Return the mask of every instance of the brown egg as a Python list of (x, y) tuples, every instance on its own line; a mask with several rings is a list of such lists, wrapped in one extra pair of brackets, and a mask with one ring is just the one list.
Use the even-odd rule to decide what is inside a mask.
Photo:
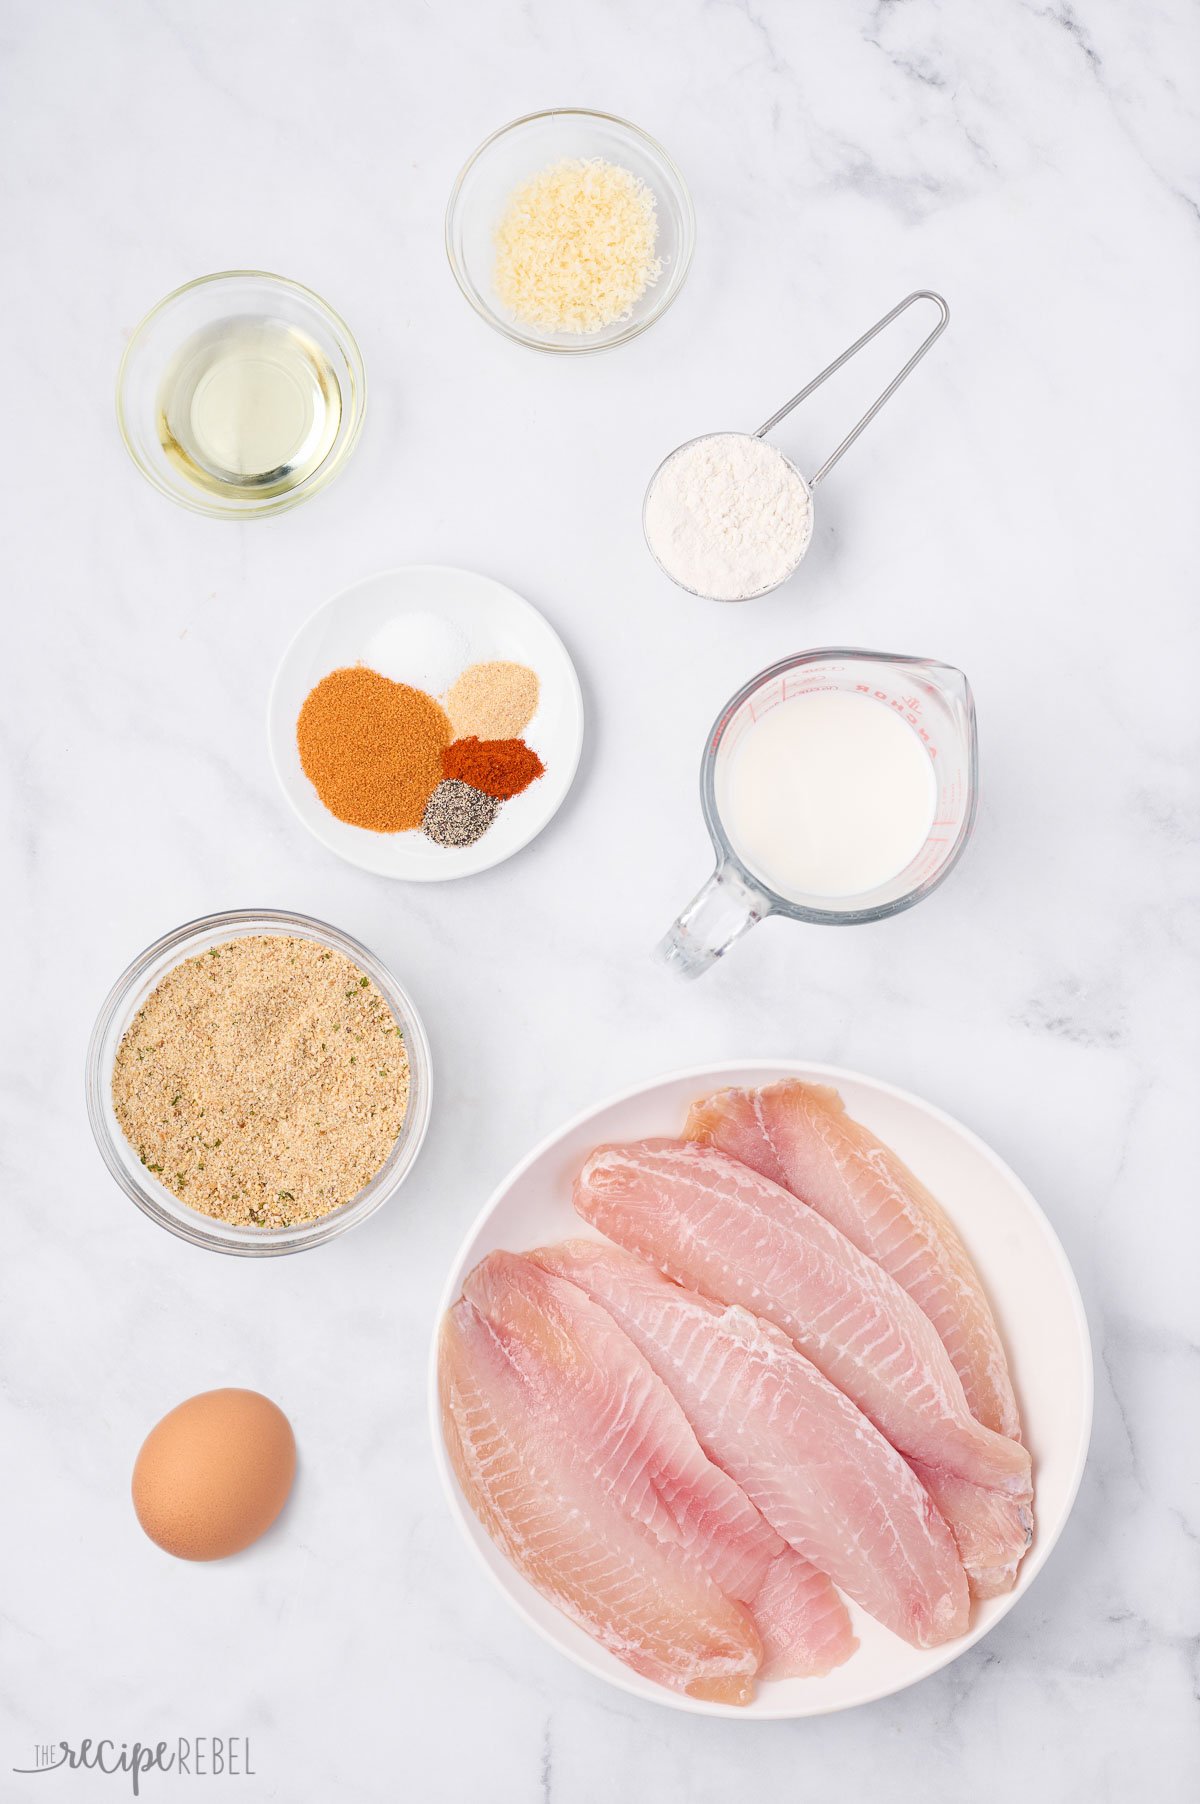
[(280, 1513), (292, 1485), (296, 1461), (295, 1442), (289, 1420), (273, 1402), (258, 1393), (242, 1389), (218, 1389), (194, 1396), (173, 1409), (151, 1431), (138, 1454), (132, 1477), (132, 1501), (142, 1529), (157, 1545), (179, 1558), (201, 1561), (223, 1558), (245, 1548), (263, 1534)]

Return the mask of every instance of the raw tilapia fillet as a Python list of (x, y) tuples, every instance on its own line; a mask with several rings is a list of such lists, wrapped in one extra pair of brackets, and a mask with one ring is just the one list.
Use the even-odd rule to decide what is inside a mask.
[(593, 1242), (577, 1241), (539, 1250), (533, 1257), (579, 1284), (611, 1313), (682, 1405), (706, 1453), (737, 1480), (782, 1538), (872, 1615), (916, 1647), (935, 1646), (966, 1631), (969, 1613), (968, 1585), (951, 1534), (907, 1463), (849, 1399), (796, 1350), (785, 1334), (741, 1307), (724, 1305), (674, 1284), (634, 1255)]
[(974, 1485), (945, 1472), (915, 1463), (913, 1468), (953, 1532), (973, 1596), (984, 1599), (1012, 1590), (1020, 1562), (1032, 1541), (1033, 1518), (1031, 1494), (1017, 1496)]
[(781, 1544), (737, 1485), (705, 1456), (682, 1409), (608, 1314), (577, 1288), (524, 1256), (495, 1251), (474, 1268), (464, 1283), (464, 1296), (493, 1330), (543, 1422), (570, 1445), (578, 1444), (578, 1458), (625, 1512), (665, 1540), (678, 1542), (696, 1556), (724, 1592), (745, 1603), (756, 1594)]
[(786, 1545), (771, 1565), (752, 1606), (754, 1619), (764, 1649), (760, 1679), (823, 1676), (844, 1663), (858, 1647), (845, 1604), (827, 1575)]
[(1030, 1462), (1026, 1449), (980, 1424), (968, 1410), (961, 1383), (932, 1323), (898, 1284), (823, 1217), (776, 1184), (714, 1148), (663, 1139), (599, 1148), (587, 1161), (573, 1190), (576, 1210), (610, 1239), (648, 1259), (675, 1280), (726, 1303), (738, 1303), (779, 1325), (801, 1350), (908, 1458), (987, 1487), (1026, 1498), (1030, 1489)]
[(735, 1704), (749, 1703), (763, 1654), (758, 1634), (744, 1608), (722, 1592), (695, 1559), (626, 1515), (546, 1422), (490, 1326), (464, 1298), (448, 1311), (441, 1328), (439, 1378), (445, 1444), (465, 1496), (485, 1528), (515, 1566), (539, 1591), (619, 1659), (648, 1678), (694, 1697)]
[(682, 1408), (613, 1318), (578, 1287), (526, 1257), (495, 1251), (471, 1271), (463, 1295), (493, 1331), (543, 1423), (626, 1515), (692, 1555), (726, 1594), (748, 1605), (770, 1639), (772, 1671), (811, 1674), (831, 1670), (854, 1646), (844, 1606), (826, 1577), (806, 1571), (737, 1484), (704, 1454)]
[(960, 1238), (934, 1197), (889, 1148), (847, 1114), (839, 1094), (831, 1088), (787, 1080), (757, 1090), (727, 1089), (692, 1105), (685, 1130), (686, 1139), (715, 1147), (777, 1183), (819, 1212), (902, 1286), (934, 1324), (961, 1381), (971, 1413), (988, 1428), (1019, 1440), (1020, 1422), (1003, 1346), (984, 1291)]
[[(987, 1427), (1019, 1441), (1020, 1421), (1003, 1346), (983, 1288), (958, 1234), (930, 1192), (886, 1145), (848, 1115), (835, 1089), (785, 1079), (759, 1089), (727, 1089), (693, 1104), (684, 1133), (687, 1139), (715, 1147), (777, 1183), (821, 1214), (901, 1285), (933, 1323), (961, 1381), (970, 1412)], [(920, 1472), (954, 1531), (976, 1596), (993, 1596), (1012, 1588), (1020, 1559), (1032, 1541), (1032, 1492), (1006, 1500), (924, 1470)]]

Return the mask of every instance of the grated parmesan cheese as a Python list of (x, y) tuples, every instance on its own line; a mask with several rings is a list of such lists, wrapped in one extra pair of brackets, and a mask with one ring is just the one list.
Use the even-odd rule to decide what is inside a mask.
[(662, 263), (654, 255), (658, 226), (654, 193), (627, 168), (598, 159), (565, 159), (539, 172), (512, 194), (495, 235), (496, 257), (493, 282), (499, 299), (520, 321), (545, 331), (592, 333), (629, 316), (635, 303), (661, 273)]

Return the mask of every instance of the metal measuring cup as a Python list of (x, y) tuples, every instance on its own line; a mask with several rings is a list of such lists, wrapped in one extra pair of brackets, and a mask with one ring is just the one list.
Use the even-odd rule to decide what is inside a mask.
[[(916, 291), (905, 298), (788, 401), (754, 433), (732, 432), (702, 434), (680, 445), (663, 459), (648, 484), (642, 508), (642, 528), (647, 547), (659, 568), (679, 587), (700, 598), (724, 601), (758, 599), (789, 580), (806, 554), (812, 539), (813, 492), (860, 435), (944, 331), (950, 317), (946, 301), (933, 291)], [(907, 362), (811, 478), (806, 479), (792, 460), (774, 446), (770, 449), (797, 478), (806, 496), (808, 529), (796, 559), (780, 578), (749, 595), (735, 596), (707, 596), (683, 583), (659, 559), (651, 542), (646, 523), (647, 510), (653, 491), (667, 465), (680, 453), (707, 440), (725, 436), (762, 441), (775, 426), (915, 302), (932, 301), (940, 315), (938, 323)]]
[[(748, 930), (770, 914), (821, 925), (863, 924), (901, 912), (928, 896), (951, 872), (970, 836), (975, 818), (978, 780), (975, 711), (969, 683), (961, 671), (935, 660), (846, 648), (828, 648), (788, 658), (759, 673), (735, 693), (717, 717), (707, 739), (700, 774), (701, 805), (716, 857), (715, 870), (657, 947), (655, 956), (683, 977), (701, 976)], [(904, 868), (871, 890), (846, 897), (781, 893), (741, 855), (722, 813), (723, 778), (742, 738), (769, 710), (805, 695), (842, 691), (871, 698), (897, 712), (918, 736), (930, 757), (935, 781), (934, 814), (925, 839)]]

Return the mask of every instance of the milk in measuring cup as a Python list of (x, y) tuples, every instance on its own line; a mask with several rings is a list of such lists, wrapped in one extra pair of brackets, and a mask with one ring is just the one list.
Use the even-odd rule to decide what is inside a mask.
[(936, 788), (933, 764), (919, 736), (894, 709), (870, 696), (844, 690), (799, 694), (769, 709), (745, 732), (719, 771), (716, 800), (726, 833), (742, 863), (773, 891), (789, 900), (846, 898), (872, 891), (896, 876), (924, 846), (935, 816)]

